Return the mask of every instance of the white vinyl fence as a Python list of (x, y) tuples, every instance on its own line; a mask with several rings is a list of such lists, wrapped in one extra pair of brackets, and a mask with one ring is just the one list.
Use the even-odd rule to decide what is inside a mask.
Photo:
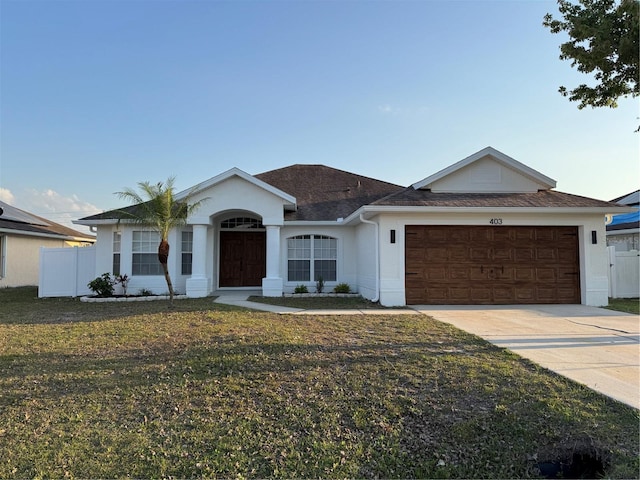
[(96, 246), (90, 247), (56, 248), (41, 248), (39, 262), (39, 280), (38, 297), (73, 297), (87, 295), (92, 293), (87, 284), (95, 278), (95, 268)]
[(609, 296), (612, 298), (638, 298), (640, 295), (640, 253), (638, 250), (624, 251), (616, 251), (614, 246), (608, 248), (610, 269), (609, 270)]

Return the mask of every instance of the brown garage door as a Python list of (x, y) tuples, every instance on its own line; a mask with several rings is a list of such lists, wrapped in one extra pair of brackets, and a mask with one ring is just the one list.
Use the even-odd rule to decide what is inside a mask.
[(529, 304), (580, 303), (580, 291), (578, 237), (577, 227), (440, 226), (407, 226), (405, 230), (405, 284), (407, 304)]

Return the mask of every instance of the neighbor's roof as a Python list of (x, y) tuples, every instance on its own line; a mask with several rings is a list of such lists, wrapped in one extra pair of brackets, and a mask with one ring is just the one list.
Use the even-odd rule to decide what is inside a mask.
[(624, 205), (640, 205), (640, 190), (635, 191), (630, 193), (614, 199), (610, 202), (618, 203)]
[(335, 221), (340, 218), (345, 218), (362, 206), (370, 204), (376, 200), (392, 193), (402, 191), (404, 187), (326, 166), (309, 164), (296, 164), (291, 166), (269, 171), (255, 175), (255, 177), (291, 195), (296, 198), (297, 211), (285, 212), (285, 221), (299, 220), (308, 221)]
[(62, 240), (80, 241), (95, 242), (95, 237), (86, 234), (24, 211), (0, 201), (0, 232), (17, 234), (29, 236), (34, 236), (54, 238), (58, 238)]

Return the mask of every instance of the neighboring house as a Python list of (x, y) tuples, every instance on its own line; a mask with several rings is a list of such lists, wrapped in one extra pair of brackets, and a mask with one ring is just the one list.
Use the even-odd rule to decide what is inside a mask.
[[(191, 193), (193, 201), (207, 198), (183, 228), (171, 233), (169, 266), (176, 289), (192, 297), (202, 297), (225, 289), (261, 289), (264, 296), (282, 296), (304, 283), (313, 293), (317, 277), (322, 276), (327, 292), (342, 281), (367, 298), (387, 306), (411, 304), (515, 304), (560, 303), (607, 304), (608, 288), (604, 214), (630, 211), (611, 203), (554, 191), (555, 181), (494, 149), (490, 146), (407, 188), (321, 165), (295, 165), (254, 175), (233, 168), (176, 195), (180, 199)], [(117, 219), (117, 210), (79, 219), (75, 223), (97, 228), (96, 276), (106, 272), (130, 275), (130, 292), (143, 287), (159, 293), (167, 291), (156, 254), (159, 241), (157, 234)]]
[(0, 287), (9, 287), (38, 285), (39, 277), (39, 255), (41, 247), (67, 247), (91, 245), (96, 241), (95, 237), (80, 232), (26, 212), (0, 201)]
[(606, 227), (607, 243), (608, 246), (615, 246), (616, 251), (621, 251), (640, 250), (640, 189), (616, 199), (611, 200), (611, 202), (635, 208), (633, 212), (609, 216)]

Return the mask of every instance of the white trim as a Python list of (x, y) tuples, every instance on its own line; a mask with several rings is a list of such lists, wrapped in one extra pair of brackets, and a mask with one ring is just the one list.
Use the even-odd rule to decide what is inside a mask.
[(435, 182), (487, 156), (491, 157), (500, 163), (512, 169), (549, 189), (556, 188), (556, 181), (491, 147), (487, 147), (457, 162), (422, 180), (413, 184), (412, 187), (417, 190), (426, 187)]
[(602, 214), (604, 223), (604, 215), (611, 212), (611, 208), (599, 207), (509, 207), (505, 206), (499, 207), (445, 207), (423, 206), (373, 206), (365, 205), (354, 212), (345, 219), (343, 224), (352, 224), (359, 219), (361, 214), (368, 214), (372, 216), (377, 214), (386, 213), (462, 213), (470, 214), (481, 213), (533, 213), (556, 214), (566, 214), (570, 213), (578, 215), (587, 214)]

